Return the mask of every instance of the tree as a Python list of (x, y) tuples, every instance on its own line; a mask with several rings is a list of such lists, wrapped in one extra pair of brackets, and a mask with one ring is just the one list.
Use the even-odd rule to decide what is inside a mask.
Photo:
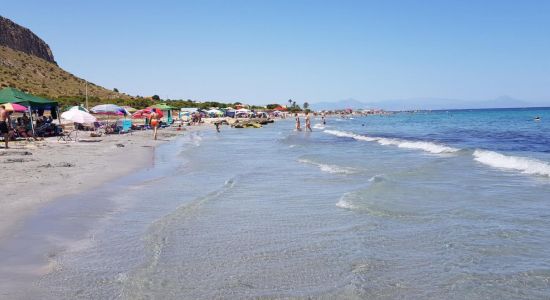
[(153, 100), (158, 101), (160, 100), (160, 97), (157, 95), (153, 95), (152, 98)]
[(268, 109), (274, 109), (280, 106), (279, 104), (267, 104), (266, 107)]
[(309, 103), (308, 102), (304, 102), (303, 107), (306, 111), (309, 107)]
[(117, 93), (119, 93), (119, 90), (116, 88), (114, 88), (113, 91)]
[(291, 104), (292, 108), (296, 108), (297, 106), (296, 101), (292, 101), (292, 106)]

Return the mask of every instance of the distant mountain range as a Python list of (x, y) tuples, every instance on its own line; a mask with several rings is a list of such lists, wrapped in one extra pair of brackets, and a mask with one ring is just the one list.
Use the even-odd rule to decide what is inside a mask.
[(550, 100), (546, 103), (542, 102), (530, 102), (513, 98), (508, 96), (502, 96), (497, 98), (483, 101), (467, 101), (454, 99), (438, 98), (416, 98), (396, 100), (390, 100), (374, 102), (364, 102), (351, 98), (333, 102), (329, 102), (311, 103), (311, 108), (315, 110), (333, 110), (350, 108), (355, 109), (382, 109), (391, 111), (408, 110), (434, 110), (457, 109), (470, 109), (493, 108), (537, 107), (538, 106), (550, 106)]

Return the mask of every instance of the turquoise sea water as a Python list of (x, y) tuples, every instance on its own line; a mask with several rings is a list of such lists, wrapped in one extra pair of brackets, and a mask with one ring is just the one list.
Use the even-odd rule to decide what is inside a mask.
[[(221, 134), (209, 131), (191, 133), (176, 141), (157, 148), (154, 166), (90, 194), (60, 201), (47, 207), (27, 223), (10, 247), (19, 250), (24, 242), (46, 245), (52, 273), (33, 279), (33, 288), (11, 294), (19, 297), (40, 295), (44, 298), (149, 299), (333, 298), (350, 299), (546, 299), (550, 298), (550, 125), (550, 109), (516, 109), (436, 112), (328, 119), (326, 127), (314, 121), (314, 133), (294, 132), (292, 121), (281, 121), (260, 129), (222, 129)], [(14, 260), (12, 264), (15, 270), (20, 261)]]

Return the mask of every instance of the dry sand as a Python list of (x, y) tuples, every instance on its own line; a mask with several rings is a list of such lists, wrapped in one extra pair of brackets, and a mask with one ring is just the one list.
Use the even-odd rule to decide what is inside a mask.
[[(0, 149), (0, 164), (2, 168), (0, 172), (0, 240), (10, 236), (25, 217), (31, 214), (43, 205), (57, 198), (84, 192), (111, 180), (118, 178), (138, 169), (146, 167), (152, 163), (154, 156), (154, 147), (191, 130), (196, 130), (201, 127), (195, 128), (188, 128), (188, 131), (178, 131), (171, 129), (165, 129), (159, 130), (158, 141), (152, 140), (152, 131), (138, 131), (131, 134), (113, 135), (104, 135), (98, 138), (90, 138), (88, 133), (82, 131), (79, 135), (80, 142), (59, 142), (57, 138), (48, 138), (43, 141), (30, 142), (24, 141), (10, 143), (10, 149)], [(95, 140), (100, 142), (83, 142), (82, 140)]]

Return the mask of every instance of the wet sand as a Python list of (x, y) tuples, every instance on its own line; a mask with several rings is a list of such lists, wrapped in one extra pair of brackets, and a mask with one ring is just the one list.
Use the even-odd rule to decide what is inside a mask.
[(0, 164), (2, 168), (0, 176), (2, 198), (0, 196), (0, 241), (12, 235), (25, 217), (52, 200), (89, 191), (107, 182), (114, 180), (153, 163), (154, 147), (187, 132), (207, 127), (190, 127), (185, 131), (177, 131), (173, 129), (167, 129), (159, 130), (158, 140), (152, 140), (152, 131), (137, 131), (130, 134), (116, 135), (104, 135), (98, 138), (91, 138), (87, 132), (80, 132), (79, 137), (80, 142), (60, 142), (56, 137), (34, 142), (20, 141), (10, 143), (10, 149), (0, 149)]

